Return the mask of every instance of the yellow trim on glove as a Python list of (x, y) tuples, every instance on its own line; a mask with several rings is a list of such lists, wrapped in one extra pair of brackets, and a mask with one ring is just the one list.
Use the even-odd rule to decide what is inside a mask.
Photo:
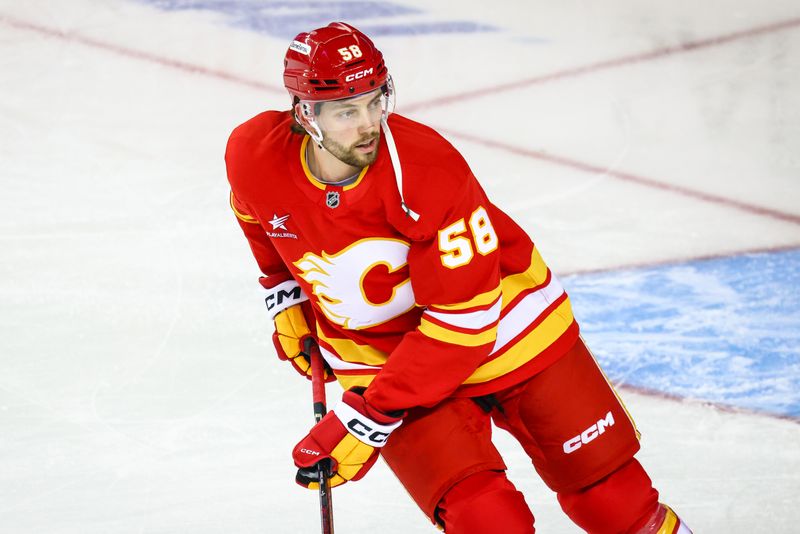
[(311, 334), (300, 305), (294, 305), (276, 315), (274, 320), (277, 331), (279, 335), (291, 337), (298, 339)]
[(356, 476), (373, 453), (375, 449), (371, 446), (362, 442), (352, 435), (348, 433), (333, 450), (330, 455), (338, 464), (337, 473), (346, 480), (350, 480)]

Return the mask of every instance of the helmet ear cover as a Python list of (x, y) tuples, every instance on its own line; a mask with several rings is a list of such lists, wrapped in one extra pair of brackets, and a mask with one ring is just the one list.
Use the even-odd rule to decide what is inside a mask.
[(305, 102), (301, 104), (303, 111), (303, 120), (299, 119), (295, 113), (295, 119), (311, 138), (322, 148), (323, 136), (322, 131), (316, 119), (315, 114), (311, 111), (309, 103)]

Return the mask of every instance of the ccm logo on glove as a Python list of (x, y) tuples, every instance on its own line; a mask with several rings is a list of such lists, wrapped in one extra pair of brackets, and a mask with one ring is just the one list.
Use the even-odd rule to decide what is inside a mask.
[(340, 403), (331, 411), (326, 414), (297, 445), (293, 451), (293, 459), (298, 469), (296, 480), (300, 485), (312, 489), (319, 487), (316, 465), (326, 459), (331, 459), (331, 488), (351, 480), (358, 480), (364, 476), (376, 461), (381, 447), (385, 445), (391, 432), (400, 426), (406, 412), (384, 413), (370, 406), (362, 395), (364, 388), (354, 388), (345, 392)]
[(275, 293), (268, 295), (265, 299), (267, 309), (271, 311), (277, 306), (279, 306), (284, 303), (287, 299), (291, 300), (293, 304), (300, 300), (302, 291), (299, 285), (287, 291), (279, 290)]
[(372, 420), (345, 402), (341, 402), (334, 410), (334, 412), (341, 422), (344, 423), (349, 433), (356, 437), (360, 441), (374, 447), (379, 448), (385, 445), (387, 439), (391, 432), (400, 425), (400, 421), (393, 422), (384, 425)]
[(278, 284), (272, 287), (264, 287), (265, 291), (265, 301), (270, 318), (274, 320), (275, 316), (284, 310), (294, 305), (308, 300), (308, 298), (295, 280), (289, 279)]
[[(362, 438), (366, 437), (370, 442), (379, 443), (385, 443), (386, 439), (389, 435), (389, 432), (372, 431), (374, 430), (358, 419), (352, 419), (346, 425), (350, 432)], [(371, 434), (367, 435), (368, 432), (372, 432)]]

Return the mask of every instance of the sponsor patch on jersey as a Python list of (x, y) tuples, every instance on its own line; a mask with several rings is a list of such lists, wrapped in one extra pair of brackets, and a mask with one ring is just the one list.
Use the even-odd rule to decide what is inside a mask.
[(291, 232), (276, 232), (266, 231), (266, 233), (269, 237), (276, 238), (285, 238), (298, 239), (297, 235)]
[[(268, 221), (272, 226), (272, 231), (267, 230), (266, 233), (269, 237), (276, 238), (287, 238), (298, 239), (298, 235), (287, 230), (286, 223), (290, 216), (289, 214), (278, 217), (275, 213), (272, 219)], [(274, 230), (283, 230), (283, 232), (277, 232)]]
[(290, 49), (298, 52), (305, 55), (310, 55), (311, 48), (307, 44), (294, 40), (290, 46)]
[(287, 230), (285, 223), (289, 219), (290, 215), (285, 215), (278, 217), (275, 213), (272, 220), (268, 221), (272, 226), (273, 230), (281, 229), (283, 230)]

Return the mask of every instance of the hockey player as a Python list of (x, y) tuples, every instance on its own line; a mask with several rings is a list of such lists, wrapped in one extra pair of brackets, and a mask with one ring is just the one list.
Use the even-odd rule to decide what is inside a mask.
[[(292, 455), (298, 468), (307, 468), (328, 457), (332, 463), (332, 485), (362, 479), (380, 454), (424, 513), (449, 534), (534, 533), (534, 518), (522, 496), (506, 476), (506, 466), (491, 440), (491, 420), (518, 440), (570, 519), (590, 533), (690, 533), (671, 509), (658, 502), (658, 493), (634, 455), (639, 448), (639, 432), (581, 338), (565, 291), (523, 229), (489, 201), (460, 153), (433, 130), (393, 112), (393, 85), (382, 56), (368, 37), (348, 24), (334, 23), (294, 38), (285, 56), (284, 84), (292, 99), (291, 111), (264, 111), (235, 129), (228, 143), (226, 158), (232, 207), (261, 270), (266, 303), (276, 328), (274, 338), (278, 355), (306, 377), (312, 372), (301, 348), (309, 335), (315, 339), (326, 362), (326, 380), (337, 380), (345, 391), (339, 404), (297, 444)], [(317, 481), (301, 469), (296, 481), (313, 489)]]

